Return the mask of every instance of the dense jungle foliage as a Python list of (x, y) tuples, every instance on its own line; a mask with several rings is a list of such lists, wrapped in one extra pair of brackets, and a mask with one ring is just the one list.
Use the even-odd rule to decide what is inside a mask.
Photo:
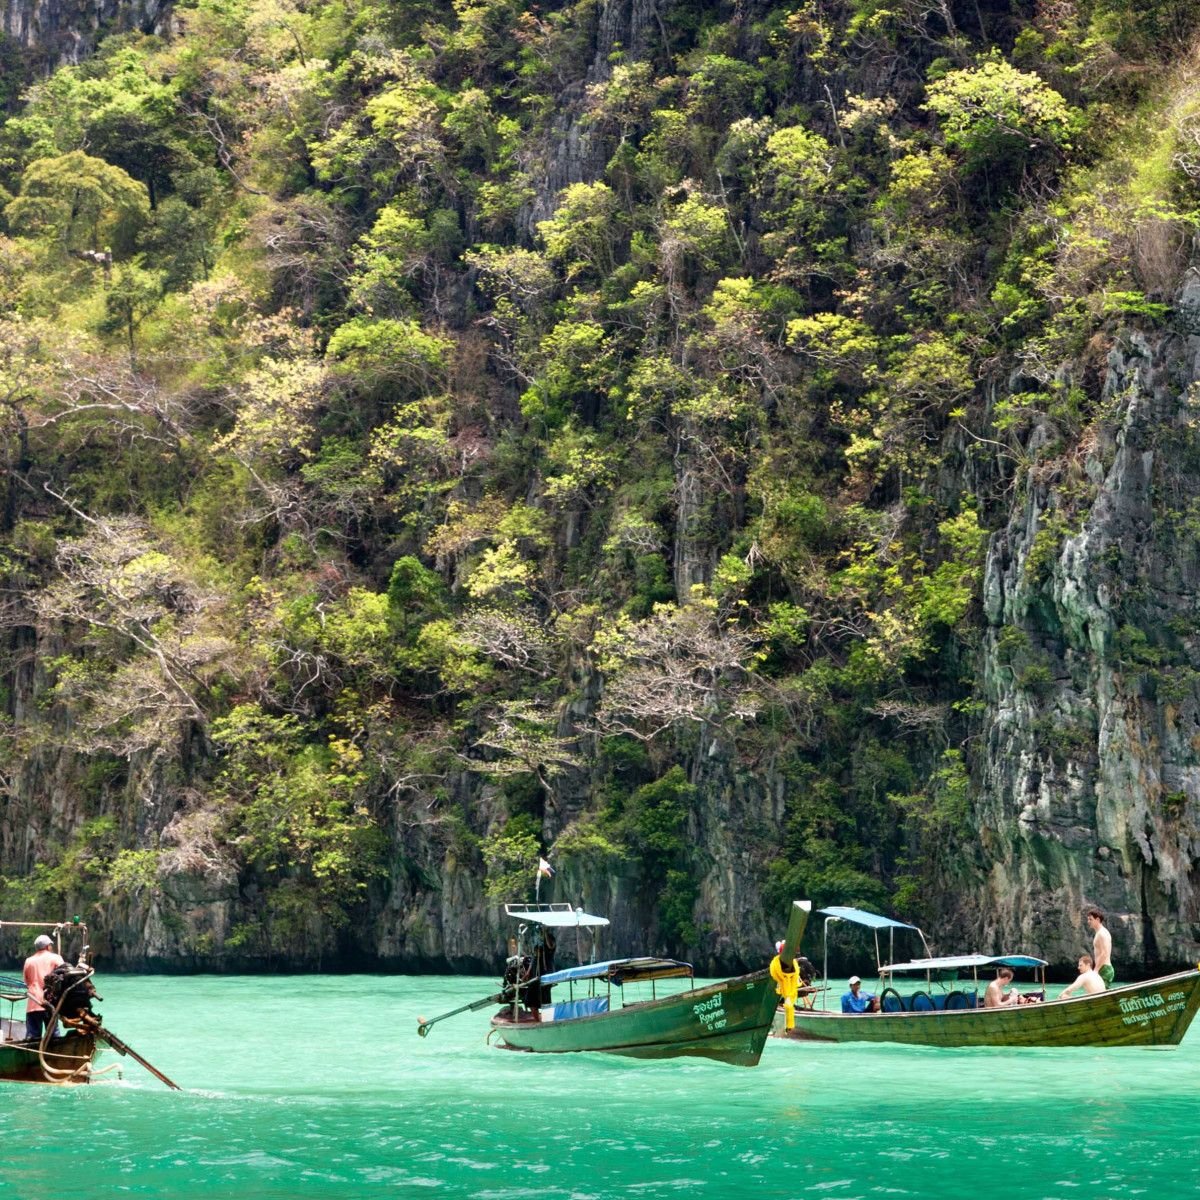
[[(969, 838), (985, 543), (1037, 472), (1057, 471), (1059, 500), (1030, 569), (1050, 556), (1093, 488), (1074, 452), (1107, 417), (1100, 373), (1116, 325), (1169, 323), (1200, 200), (1200, 95), (1194, 83), (1196, 7), (1187, 0), (785, 0), (781, 3), (581, 0), (184, 0), (166, 37), (110, 35), (92, 59), (9, 90), (0, 140), (0, 389), (4, 462), (1, 555), (10, 693), (3, 743), (6, 779), (48, 743), (81, 755), (90, 822), (64, 830), (9, 894), (87, 902), (159, 895), (173, 874), (223, 871), (240, 889), (235, 942), (258, 954), (305, 936), (325, 946), (392, 886), (437, 887), (436, 862), (405, 854), (415, 830), (502, 899), (529, 893), (535, 858), (624, 863), (657, 911), (663, 948), (693, 946), (701, 862), (688, 820), (702, 790), (770, 780), (779, 808), (744, 851), (766, 882), (764, 901), (862, 902), (919, 916), (947, 860)], [(1008, 663), (1035, 692), (1047, 669), (1015, 628), (1001, 639)]]

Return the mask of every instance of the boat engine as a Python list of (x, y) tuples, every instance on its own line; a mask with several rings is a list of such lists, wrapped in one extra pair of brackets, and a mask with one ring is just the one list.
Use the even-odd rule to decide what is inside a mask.
[(43, 993), (46, 1006), (52, 1009), (60, 1003), (59, 1018), (67, 1025), (77, 1024), (85, 1015), (92, 1018), (91, 1000), (98, 995), (91, 981), (91, 970), (87, 967), (65, 963), (54, 968), (43, 981)]
[(502, 982), (502, 990), (501, 994), (503, 1003), (511, 1003), (515, 996), (518, 983), (523, 988), (532, 973), (532, 961), (529, 955), (512, 955), (507, 960)]

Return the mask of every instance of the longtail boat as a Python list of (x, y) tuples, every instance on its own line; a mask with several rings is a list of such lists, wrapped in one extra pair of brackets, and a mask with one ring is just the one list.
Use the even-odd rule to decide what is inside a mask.
[[(767, 970), (697, 987), (692, 965), (677, 960), (651, 957), (617, 959), (587, 963), (560, 970), (546, 970), (547, 948), (554, 949), (556, 936), (569, 928), (594, 930), (608, 924), (607, 920), (564, 905), (506, 905), (506, 914), (522, 923), (516, 954), (511, 955), (500, 994), (464, 1007), (469, 1009), (500, 1001), (503, 1007), (492, 1017), (490, 1037), (503, 1048), (539, 1053), (598, 1052), (647, 1059), (702, 1057), (736, 1065), (753, 1066), (759, 1061), (774, 1015), (778, 995)], [(784, 944), (794, 950), (799, 945), (810, 908), (808, 902), (794, 903)], [(539, 931), (540, 940), (530, 947), (523, 941), (531, 926)], [(420, 1020), (419, 1031), (424, 1035), (433, 1021)], [(557, 999), (549, 994), (554, 987), (560, 990)], [(659, 995), (660, 984), (671, 990)]]
[(89, 951), (87, 926), (76, 918), (70, 922), (0, 921), (0, 929), (37, 929), (46, 934), (61, 960), (64, 930), (78, 937), (79, 947), (75, 962), (64, 961), (48, 974), (42, 984), (44, 1002), (53, 1015), (40, 1038), (26, 1039), (25, 1013), (27, 994), (25, 980), (0, 976), (0, 1001), (7, 1004), (7, 1015), (0, 1016), (0, 1080), (57, 1084), (81, 1084), (116, 1068), (116, 1064), (98, 1072), (93, 1065), (101, 1043), (134, 1059), (169, 1087), (178, 1090), (177, 1085), (102, 1025), (102, 1017), (92, 1009), (92, 1000), (99, 998), (92, 982), (93, 970), (87, 960)]
[[(57, 1016), (41, 1039), (26, 1039), (25, 1012), (27, 993), (24, 979), (0, 977), (0, 1001), (7, 1005), (6, 1014), (0, 1018), (0, 1080), (47, 1083), (82, 1083), (90, 1080), (98, 1046), (95, 1032), (84, 1028), (79, 1020), (81, 1013), (90, 1012), (90, 1001), (96, 994), (90, 980), (91, 969), (87, 964), (87, 926), (81, 923), (20, 921), (0, 921), (0, 929), (37, 929), (51, 938), (56, 953), (62, 958), (62, 941), (64, 929), (77, 934), (82, 938), (79, 963), (59, 966), (45, 981), (45, 996)], [(67, 1028), (60, 1034), (60, 1023)]]
[(93, 1062), (97, 1052), (97, 1040), (94, 1035), (71, 1032), (48, 1039), (44, 1045), (35, 1040), (30, 1042), (6, 1040), (0, 1043), (0, 1080), (24, 1082), (66, 1084), (90, 1082)]
[[(883, 1042), (942, 1047), (1002, 1046), (1027, 1047), (1169, 1046), (1179, 1044), (1200, 1007), (1200, 970), (1195, 969), (1063, 1000), (1045, 1000), (1044, 960), (1025, 955), (988, 956), (976, 954), (936, 957), (928, 956), (884, 965), (877, 959), (880, 984), (878, 1011), (848, 1013), (823, 1007), (796, 1008), (793, 1029), (785, 1032), (782, 1014), (777, 1015), (772, 1034), (802, 1041), (845, 1042)], [(982, 1007), (979, 971), (1002, 966), (1041, 969), (1041, 991), (1021, 994), (1021, 1002), (993, 1008)], [(860, 910), (837, 908), (818, 912), (826, 917), (825, 944), (827, 962), (829, 921), (847, 921), (875, 930), (877, 951), (879, 933), (886, 930), (891, 940), (898, 930), (913, 930), (928, 951), (922, 932), (914, 926)]]

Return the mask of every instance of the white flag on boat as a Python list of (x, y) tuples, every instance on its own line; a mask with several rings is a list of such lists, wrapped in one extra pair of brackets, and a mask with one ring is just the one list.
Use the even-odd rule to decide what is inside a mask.
[(555, 871), (544, 857), (539, 857), (538, 864), (537, 873), (539, 877), (552, 877)]

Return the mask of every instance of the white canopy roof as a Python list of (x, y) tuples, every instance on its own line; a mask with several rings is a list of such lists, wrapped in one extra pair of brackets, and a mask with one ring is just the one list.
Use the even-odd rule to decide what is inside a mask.
[(937, 970), (966, 969), (991, 966), (1031, 967), (1046, 966), (1046, 961), (1027, 955), (1012, 955), (990, 956), (979, 954), (964, 955), (919, 959), (902, 963), (886, 965), (881, 968), (881, 973), (904, 971), (911, 971), (915, 972)]
[(506, 915), (514, 919), (553, 928), (584, 927), (604, 927), (610, 924), (608, 918), (585, 913), (581, 908), (572, 908), (569, 904), (505, 904)]

